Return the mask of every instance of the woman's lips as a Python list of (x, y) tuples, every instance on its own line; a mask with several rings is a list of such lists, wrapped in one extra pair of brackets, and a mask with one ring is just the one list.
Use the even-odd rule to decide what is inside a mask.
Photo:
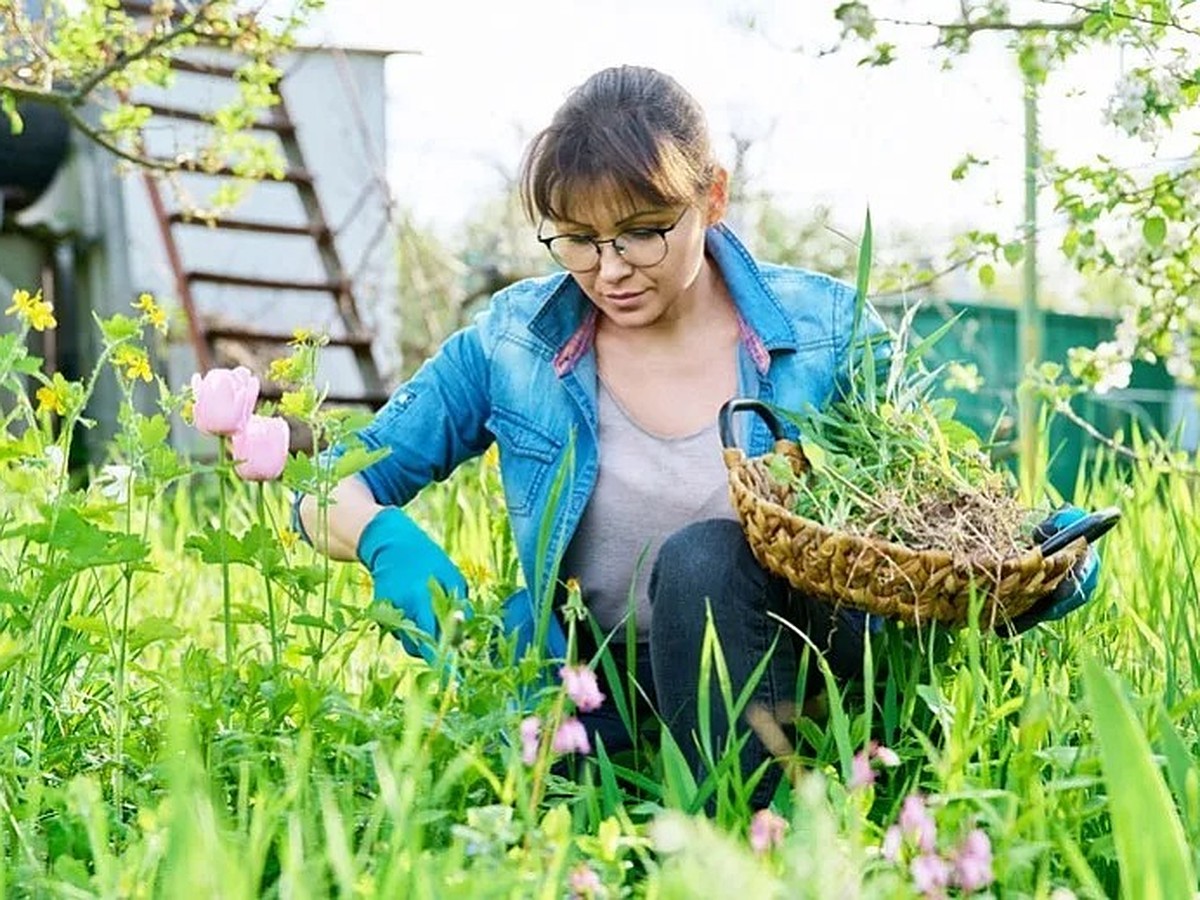
[(643, 291), (629, 292), (609, 293), (604, 295), (606, 300), (613, 305), (620, 307), (633, 305), (640, 299), (645, 292)]

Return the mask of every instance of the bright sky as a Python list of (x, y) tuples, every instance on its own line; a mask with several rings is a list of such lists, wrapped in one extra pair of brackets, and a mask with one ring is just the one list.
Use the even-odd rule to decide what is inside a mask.
[[(856, 232), (869, 203), (877, 229), (918, 228), (932, 239), (977, 226), (1014, 233), (1021, 219), (1023, 147), (1021, 89), (1015, 64), (998, 39), (980, 40), (978, 50), (948, 73), (927, 49), (934, 35), (929, 30), (911, 29), (899, 63), (880, 69), (856, 66), (857, 49), (817, 58), (815, 51), (836, 42), (835, 0), (604, 0), (441, 0), (396, 4), (389, 0), (331, 0), (312, 36), (346, 45), (418, 50), (419, 56), (395, 56), (389, 64), (390, 168), (397, 197), (423, 221), (447, 230), (468, 216), (479, 199), (496, 194), (502, 182), (499, 172), (514, 173), (526, 138), (545, 124), (569, 90), (599, 68), (620, 63), (650, 64), (674, 76), (703, 102), (723, 161), (731, 162), (731, 130), (757, 140), (748, 164), (757, 187), (770, 190), (781, 205), (797, 211), (821, 202), (832, 206), (835, 222)], [(1134, 161), (1149, 160), (1150, 147), (1135, 140), (1118, 140), (1100, 113), (1123, 64), (1117, 53), (1103, 51), (1056, 79), (1041, 108), (1043, 135), (1068, 158), (1087, 158), (1096, 150)], [(875, 5), (919, 20), (952, 15), (957, 0), (880, 0)], [(966, 182), (952, 183), (948, 173), (968, 151), (991, 162)]]

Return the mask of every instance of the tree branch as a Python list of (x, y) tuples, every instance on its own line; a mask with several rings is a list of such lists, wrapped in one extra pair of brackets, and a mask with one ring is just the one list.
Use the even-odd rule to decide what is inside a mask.
[(59, 107), (68, 119), (84, 136), (118, 157), (142, 168), (158, 172), (171, 173), (185, 171), (185, 167), (179, 163), (160, 160), (127, 150), (111, 140), (104, 131), (96, 128), (82, 116), (73, 104), (59, 104)]
[(963, 21), (950, 23), (927, 20), (916, 20), (880, 17), (875, 20), (888, 24), (912, 27), (924, 27), (935, 28), (943, 32), (962, 34), (968, 37), (979, 32), (995, 31), (1014, 32), (1079, 32), (1083, 25), (1082, 20), (1073, 20), (1066, 22), (1049, 22)]
[(1094, 440), (1116, 454), (1135, 461), (1144, 462), (1156, 462), (1155, 456), (1159, 457), (1157, 464), (1164, 466), (1169, 472), (1191, 478), (1200, 477), (1200, 468), (1180, 464), (1165, 448), (1157, 447), (1159, 454), (1140, 454), (1099, 431), (1094, 425), (1075, 412), (1068, 400), (1059, 400), (1054, 406), (1054, 412), (1078, 427)]
[(83, 81), (73, 93), (73, 102), (77, 104), (84, 102), (90, 93), (110, 77), (135, 62), (145, 58), (169, 46), (178, 39), (195, 33), (200, 22), (198, 11), (186, 24), (172, 31), (152, 37), (134, 52), (129, 54), (119, 53), (107, 64), (94, 72)]
[(1082, 13), (1090, 14), (1102, 13), (1113, 18), (1158, 27), (1175, 29), (1194, 36), (1200, 36), (1200, 30), (1188, 27), (1175, 20), (1166, 21), (1158, 20), (1112, 10), (1103, 10), (1068, 0), (1039, 0), (1041, 3), (1069, 8)]

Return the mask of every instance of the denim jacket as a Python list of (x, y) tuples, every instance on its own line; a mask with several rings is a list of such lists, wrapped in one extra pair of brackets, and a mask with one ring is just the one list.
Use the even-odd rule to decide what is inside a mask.
[[(398, 388), (360, 436), (367, 448), (390, 448), (391, 454), (359, 473), (379, 504), (404, 506), (429, 482), (446, 478), (460, 463), (484, 452), (493, 441), (498, 445), (501, 479), (522, 570), (529, 588), (509, 599), (504, 614), (507, 629), (518, 632), (518, 645), (532, 638), (537, 617), (535, 600), (554, 596), (551, 573), (576, 529), (596, 483), (598, 466), (597, 373), (593, 343), (597, 311), (568, 274), (523, 280), (497, 293), (472, 324), (452, 335), (409, 381)], [(708, 229), (705, 249), (720, 269), (737, 309), (741, 339), (738, 352), (739, 394), (790, 409), (825, 405), (846, 367), (855, 310), (855, 289), (828, 276), (794, 268), (757, 262), (728, 228), (719, 224)], [(739, 445), (751, 456), (769, 451), (774, 439), (758, 416), (742, 416)], [(539, 548), (539, 533), (556, 481), (562, 485), (548, 542)], [(565, 655), (565, 640), (558, 619), (552, 616), (546, 649), (553, 659)], [(883, 331), (883, 324), (868, 306), (862, 329), (875, 335)], [(573, 434), (572, 470), (555, 479)]]

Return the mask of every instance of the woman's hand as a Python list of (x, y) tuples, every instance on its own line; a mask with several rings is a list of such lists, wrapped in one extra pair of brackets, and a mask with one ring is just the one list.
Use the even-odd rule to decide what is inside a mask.
[(437, 584), (445, 594), (465, 603), (468, 595), (467, 584), (461, 573), (438, 544), (427, 535), (399, 507), (385, 507), (363, 528), (356, 554), (370, 572), (374, 583), (374, 599), (388, 603), (405, 614), (420, 631), (430, 636), (418, 642), (402, 632), (396, 635), (408, 653), (421, 656), (432, 664), (436, 651), (438, 624), (433, 605), (433, 585)]
[[(997, 633), (1007, 637), (1019, 634), (1040, 623), (1059, 619), (1086, 603), (1095, 591), (1099, 577), (1100, 557), (1093, 543), (1083, 557), (1053, 591), (1028, 610), (1010, 621), (997, 626)], [(1067, 506), (1057, 511), (1037, 526), (1034, 531), (1034, 541), (1039, 544), (1043, 543), (1053, 535), (1086, 515), (1085, 511), (1076, 506)]]

